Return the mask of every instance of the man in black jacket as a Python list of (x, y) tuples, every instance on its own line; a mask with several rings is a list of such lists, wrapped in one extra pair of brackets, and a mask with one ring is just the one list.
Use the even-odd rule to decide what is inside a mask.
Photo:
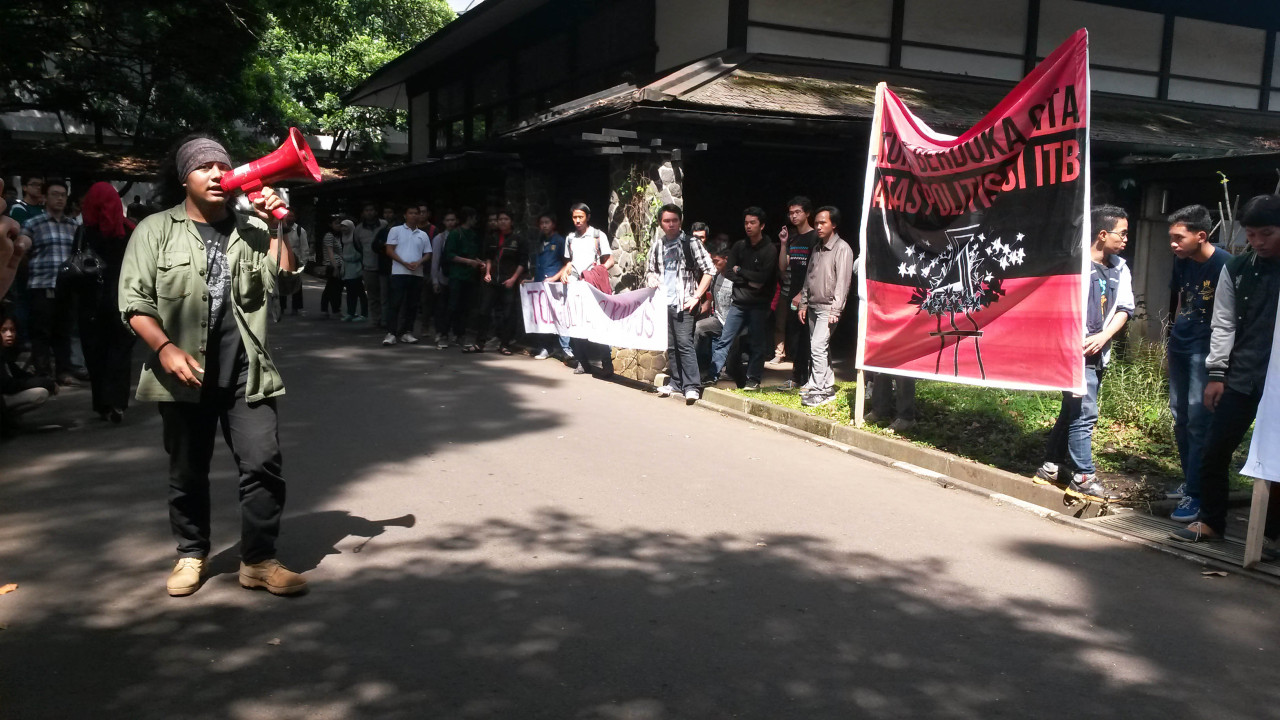
[(737, 241), (730, 251), (724, 275), (733, 285), (733, 301), (725, 320), (722, 334), (714, 341), (710, 384), (717, 382), (727, 362), (730, 347), (745, 324), (747, 328), (750, 353), (746, 373), (747, 379), (746, 390), (759, 390), (767, 350), (771, 342), (771, 329), (769, 325), (770, 304), (775, 291), (778, 275), (778, 251), (776, 245), (763, 235), (767, 216), (761, 208), (753, 206), (744, 210), (744, 228), (748, 238)]
[[(1280, 195), (1261, 195), (1249, 200), (1240, 216), (1251, 250), (1228, 261), (1220, 274), (1215, 294), (1209, 354), (1206, 360), (1208, 380), (1204, 393), (1204, 405), (1213, 415), (1201, 462), (1201, 519), (1171, 533), (1171, 539), (1190, 542), (1221, 540), (1226, 534), (1230, 465), (1234, 454), (1254, 420), (1263, 393), (1272, 347), (1280, 286)], [(1274, 540), (1280, 533), (1280, 493), (1274, 493), (1265, 534)]]

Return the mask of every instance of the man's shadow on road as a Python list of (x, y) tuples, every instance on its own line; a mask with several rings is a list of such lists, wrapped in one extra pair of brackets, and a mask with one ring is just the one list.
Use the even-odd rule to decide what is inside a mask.
[[(282, 530), (287, 533), (289, 549), (282, 561), (295, 572), (306, 572), (316, 569), (326, 556), (342, 553), (336, 546), (348, 537), (354, 536), (367, 538), (351, 551), (359, 554), (373, 538), (383, 534), (388, 527), (413, 528), (417, 518), (411, 513), (395, 518), (380, 520), (369, 520), (342, 510), (315, 512), (287, 519), (283, 524)], [(240, 543), (238, 542), (212, 557), (208, 577), (239, 572)]]

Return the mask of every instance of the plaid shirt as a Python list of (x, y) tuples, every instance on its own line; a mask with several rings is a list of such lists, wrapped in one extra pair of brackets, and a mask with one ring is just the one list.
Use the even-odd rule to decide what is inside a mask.
[(28, 286), (33, 289), (51, 289), (56, 287), (59, 270), (72, 253), (75, 235), (78, 223), (65, 214), (60, 221), (47, 214), (40, 214), (26, 221), (23, 226), (23, 234), (31, 238), (32, 242), (30, 253)]
[[(715, 275), (715, 269), (710, 256), (700, 241), (687, 235), (682, 231), (676, 240), (681, 246), (678, 260), (677, 273), (681, 281), (679, 303), (682, 307), (691, 298), (696, 297), (698, 285), (703, 275)], [(649, 287), (661, 287), (663, 271), (663, 246), (666, 241), (666, 236), (659, 231), (652, 242), (646, 262), (646, 279)], [(700, 272), (695, 272), (687, 266), (686, 258), (691, 255)]]

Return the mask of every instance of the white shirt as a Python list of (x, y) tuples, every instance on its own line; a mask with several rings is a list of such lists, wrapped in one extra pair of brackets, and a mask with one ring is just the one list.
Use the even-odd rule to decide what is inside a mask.
[(565, 247), (565, 257), (570, 260), (574, 273), (580, 275), (603, 258), (612, 254), (607, 236), (600, 230), (590, 226), (585, 233), (579, 234), (576, 230), (567, 236)]
[[(1280, 481), (1280, 445), (1275, 442), (1275, 435), (1280, 425), (1280, 378), (1280, 346), (1280, 323), (1276, 323), (1276, 328), (1273, 332), (1273, 342), (1263, 394), (1256, 412), (1256, 421), (1247, 460), (1240, 472), (1244, 475), (1273, 482)], [(1223, 278), (1227, 277), (1224, 267)], [(1273, 487), (1272, 492), (1278, 491)]]
[[(390, 247), (394, 245), (396, 254), (406, 263), (420, 261), (423, 257), (431, 252), (431, 241), (425, 232), (419, 229), (410, 229), (404, 225), (399, 225), (390, 230), (386, 244)], [(412, 275), (420, 277), (424, 276), (423, 266), (419, 266), (417, 270), (411, 271), (400, 263), (392, 261), (392, 275)]]

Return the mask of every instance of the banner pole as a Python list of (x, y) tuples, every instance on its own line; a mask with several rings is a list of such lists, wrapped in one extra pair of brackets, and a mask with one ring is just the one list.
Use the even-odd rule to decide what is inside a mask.
[[(859, 284), (857, 362), (856, 384), (852, 422), (855, 427), (861, 427), (865, 422), (866, 388), (866, 374), (862, 367), (865, 348), (867, 313), (865, 258), (866, 248), (866, 224), (871, 194), (868, 186), (864, 191), (864, 204), (861, 236)], [(878, 158), (882, 125), (882, 111), (886, 82), (877, 83), (873, 119), (869, 139), (867, 183), (874, 182), (874, 167)]]

